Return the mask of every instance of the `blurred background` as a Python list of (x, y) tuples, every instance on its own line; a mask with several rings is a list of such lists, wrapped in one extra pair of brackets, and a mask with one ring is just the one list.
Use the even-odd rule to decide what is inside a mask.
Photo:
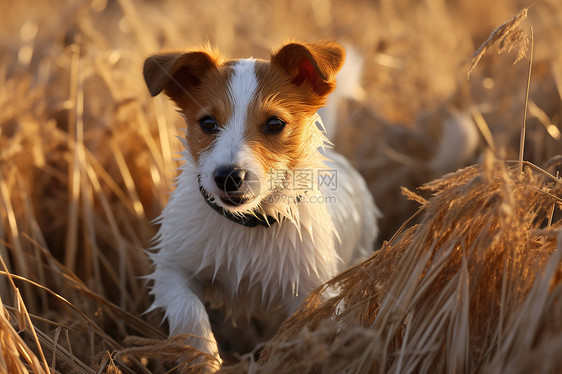
[[(45, 334), (39, 344), (29, 331), (21, 337), (34, 353), (38, 346), (55, 352), (57, 369), (83, 360), (82, 372), (103, 366), (128, 334), (161, 339), (166, 331), (157, 313), (141, 315), (150, 302), (142, 276), (150, 271), (144, 251), (156, 229), (150, 222), (157, 217), (173, 188), (183, 124), (170, 102), (162, 97), (150, 98), (142, 76), (143, 59), (163, 49), (191, 49), (209, 43), (229, 58), (252, 57), (267, 59), (271, 51), (289, 40), (333, 39), (348, 47), (349, 71), (340, 77), (343, 93), (332, 103), (338, 109), (333, 140), (337, 149), (363, 174), (383, 215), (378, 246), (391, 237), (419, 206), (401, 195), (400, 186), (413, 190), (424, 183), (478, 161), (487, 149), (503, 160), (518, 159), (520, 130), (523, 122), (531, 46), (530, 38), (533, 27), (534, 46), (524, 159), (542, 167), (562, 151), (562, 1), (541, 0), (528, 9), (528, 17), (518, 24), (528, 40), (526, 57), (513, 64), (524, 43), (500, 54), (492, 45), (467, 79), (467, 61), (493, 30), (530, 5), (531, 1), (358, 0), (350, 1), (311, 0), (259, 1), (150, 1), (146, 0), (38, 1), (1, 2), (0, 59), (0, 254), (5, 263), (0, 281), (0, 296), (12, 326), (26, 313), (18, 304), (17, 286), (34, 326)], [(66, 357), (53, 347), (75, 348)], [(20, 275), (21, 279), (7, 277), (8, 273)]]

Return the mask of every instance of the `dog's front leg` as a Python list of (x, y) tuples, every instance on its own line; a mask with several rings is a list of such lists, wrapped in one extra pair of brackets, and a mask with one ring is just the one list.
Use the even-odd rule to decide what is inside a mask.
[[(185, 269), (163, 266), (157, 266), (155, 272), (150, 275), (154, 282), (151, 292), (154, 296), (154, 301), (152, 309), (161, 308), (165, 310), (165, 317), (168, 321), (171, 335), (190, 335), (185, 342), (198, 350), (216, 358), (211, 370), (217, 371), (222, 363), (215, 338), (211, 329), (209, 318), (202, 301), (202, 288), (198, 281), (192, 278)], [(194, 364), (200, 364), (203, 360), (197, 360)]]

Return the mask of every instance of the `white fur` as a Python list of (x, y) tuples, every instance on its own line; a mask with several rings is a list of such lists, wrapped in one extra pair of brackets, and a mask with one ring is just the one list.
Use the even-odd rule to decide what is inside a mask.
[[(337, 170), (337, 185), (335, 189), (323, 186), (298, 190), (281, 191), (286, 201), (261, 201), (258, 206), (267, 214), (281, 219), (270, 227), (245, 227), (225, 218), (209, 207), (199, 192), (197, 173), (205, 174), (204, 187), (212, 192), (214, 188), (207, 175), (217, 166), (235, 160), (245, 166), (255, 167), (251, 152), (246, 148), (242, 137), (245, 113), (257, 86), (252, 60), (242, 60), (234, 67), (235, 71), (230, 86), (234, 109), (232, 118), (198, 168), (187, 150), (182, 153), (184, 160), (175, 190), (158, 221), (161, 225), (150, 257), (156, 269), (148, 278), (154, 282), (150, 293), (155, 296), (151, 309), (163, 308), (172, 334), (188, 333), (200, 336), (204, 339), (190, 339), (188, 343), (219, 358), (218, 350), (204, 305), (207, 301), (216, 306), (224, 306), (233, 317), (249, 316), (259, 309), (280, 307), (285, 316), (294, 312), (304, 298), (347, 266), (362, 260), (371, 253), (374, 240), (377, 234), (376, 221), (377, 211), (364, 180), (343, 157), (330, 149), (321, 151), (325, 138), (319, 129), (309, 144), (315, 157), (302, 162), (299, 168), (310, 170)], [(328, 203), (313, 202), (319, 198), (332, 198)], [(297, 194), (306, 197), (306, 202), (296, 202)]]
[[(229, 83), (229, 91), (232, 104), (232, 110), (233, 114), (219, 134), (212, 148), (201, 156), (200, 166), (197, 171), (201, 177), (201, 183), (207, 192), (215, 196), (221, 193), (213, 179), (213, 172), (218, 166), (236, 165), (242, 168), (252, 170), (261, 176), (260, 181), (265, 178), (264, 173), (254, 161), (255, 158), (245, 143), (244, 132), (248, 108), (255, 94), (258, 84), (255, 72), (255, 59), (241, 59), (233, 67), (234, 72)], [(238, 209), (251, 210), (258, 204), (259, 199), (255, 199), (254, 206), (245, 206)], [(237, 211), (237, 207), (224, 206), (233, 212)], [(219, 199), (214, 199), (217, 205), (225, 206)]]

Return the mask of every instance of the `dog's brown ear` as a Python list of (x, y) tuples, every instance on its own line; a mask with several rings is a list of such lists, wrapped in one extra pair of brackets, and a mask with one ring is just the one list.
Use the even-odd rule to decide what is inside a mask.
[(184, 53), (177, 52), (157, 54), (150, 57), (145, 60), (143, 70), (143, 75), (151, 95), (155, 96), (163, 91), (176, 102), (182, 94), (189, 95), (190, 88), (199, 84), (203, 76), (211, 69), (216, 68), (218, 63), (216, 58), (205, 52), (201, 51)]
[(335, 87), (335, 75), (341, 68), (345, 59), (345, 50), (342, 46), (335, 42), (325, 42), (305, 43), (291, 43), (284, 46), (276, 53), (271, 56), (271, 63), (280, 68), (291, 77), (292, 82), (297, 85), (308, 84), (317, 95), (324, 97), (330, 93)]

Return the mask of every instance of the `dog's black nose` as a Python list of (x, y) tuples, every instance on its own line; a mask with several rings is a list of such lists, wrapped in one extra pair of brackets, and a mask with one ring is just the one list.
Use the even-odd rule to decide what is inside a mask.
[(216, 184), (220, 189), (226, 193), (239, 191), (241, 186), (244, 182), (246, 175), (246, 169), (242, 169), (234, 166), (223, 166), (217, 168), (214, 173), (214, 179)]

